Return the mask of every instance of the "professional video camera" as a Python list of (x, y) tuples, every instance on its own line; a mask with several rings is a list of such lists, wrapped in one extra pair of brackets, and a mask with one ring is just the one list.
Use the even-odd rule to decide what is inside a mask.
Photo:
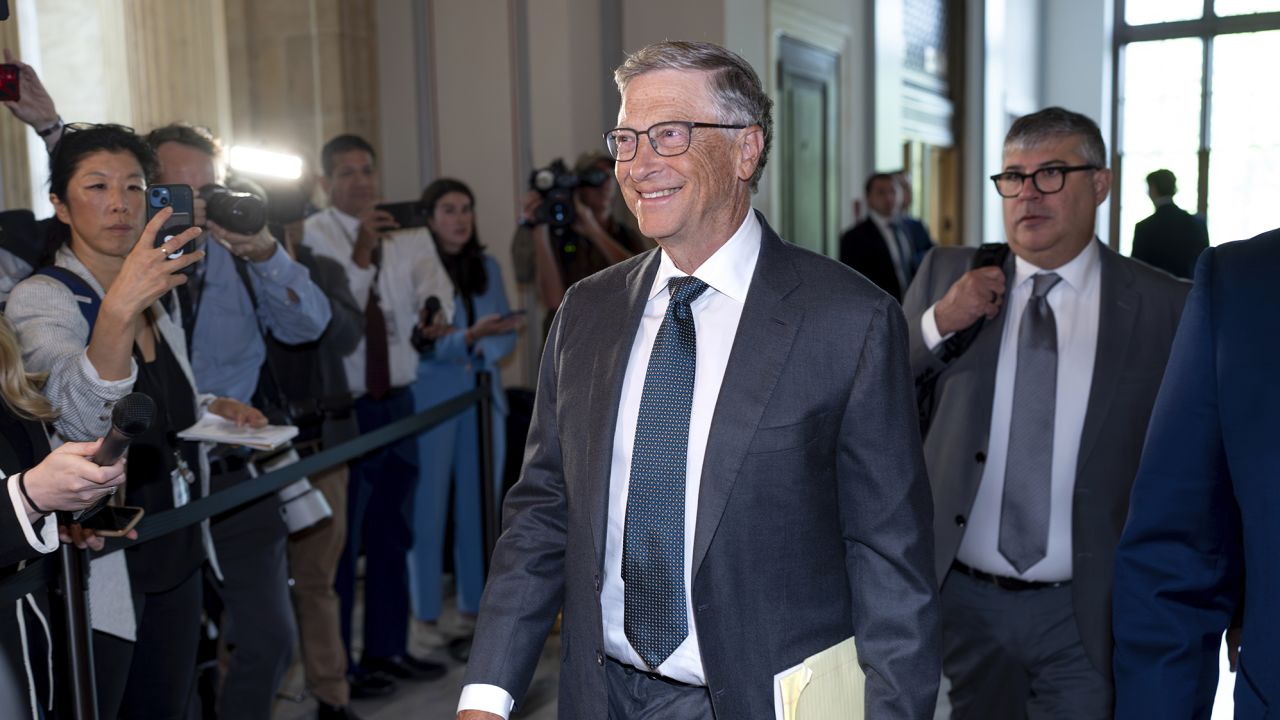
[(544, 199), (535, 212), (535, 223), (547, 223), (553, 234), (561, 235), (574, 224), (576, 217), (573, 192), (577, 186), (599, 187), (608, 181), (608, 173), (598, 168), (592, 168), (578, 174), (569, 169), (561, 158), (557, 158), (545, 168), (535, 169), (531, 174), (529, 184), (531, 189), (536, 190)]
[(199, 196), (206, 201), (206, 217), (231, 232), (244, 235), (256, 235), (267, 224), (267, 206), (263, 199), (251, 193), (236, 192), (218, 184), (208, 184), (199, 189)]

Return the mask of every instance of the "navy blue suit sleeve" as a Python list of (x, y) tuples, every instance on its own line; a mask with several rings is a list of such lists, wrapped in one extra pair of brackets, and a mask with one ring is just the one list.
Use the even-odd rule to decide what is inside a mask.
[(1242, 593), (1243, 567), (1240, 558), (1240, 520), (1225, 456), (1219, 409), (1214, 296), (1221, 290), (1214, 276), (1214, 252), (1202, 254), (1153, 412), (1139, 472), (1132, 491), (1129, 517), (1116, 554), (1114, 597), (1115, 672), (1118, 718), (1208, 718), (1217, 683), (1220, 641)]

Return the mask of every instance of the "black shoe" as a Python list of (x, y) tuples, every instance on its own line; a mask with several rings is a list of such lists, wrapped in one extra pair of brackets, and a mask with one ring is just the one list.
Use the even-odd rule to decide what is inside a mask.
[(414, 658), (406, 654), (383, 658), (373, 657), (362, 658), (361, 667), (366, 671), (383, 673), (399, 680), (422, 681), (439, 679), (446, 674), (447, 668), (442, 664)]
[(317, 701), (318, 710), (317, 715), (317, 720), (362, 720), (349, 705), (339, 706), (329, 705), (323, 702)]
[(366, 671), (353, 674), (349, 679), (350, 695), (353, 699), (364, 699), (387, 696), (395, 692), (397, 688), (395, 681), (383, 673)]

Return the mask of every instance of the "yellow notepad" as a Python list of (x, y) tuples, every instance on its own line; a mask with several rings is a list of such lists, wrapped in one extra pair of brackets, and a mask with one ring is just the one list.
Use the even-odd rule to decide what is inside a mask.
[(853, 637), (806, 659), (803, 663), (775, 675), (774, 682), (775, 711), (777, 720), (861, 720), (864, 716), (865, 694), (865, 676), (858, 661)]

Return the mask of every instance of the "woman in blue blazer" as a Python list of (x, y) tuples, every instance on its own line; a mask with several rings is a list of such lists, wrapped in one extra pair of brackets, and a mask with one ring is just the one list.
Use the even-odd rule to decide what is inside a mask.
[[(439, 179), (425, 188), (421, 202), (433, 239), (455, 289), (455, 316), (448, 332), (435, 340), (434, 350), (423, 355), (414, 387), (415, 409), (419, 412), (475, 388), (477, 371), (488, 371), (493, 379), (493, 429), (496, 494), (500, 486), (504, 456), (507, 407), (497, 363), (513, 351), (521, 317), (511, 315), (498, 263), (483, 251), (475, 231), (473, 195), (469, 187), (457, 180)], [(414, 544), (408, 559), (413, 613), (420, 620), (433, 622), (439, 617), (442, 603), (442, 561), (447, 512), (452, 509), (454, 562), (459, 613), (472, 616), (477, 612), (484, 581), (484, 566), (477, 414), (475, 406), (419, 436), (420, 480), (414, 503)]]

